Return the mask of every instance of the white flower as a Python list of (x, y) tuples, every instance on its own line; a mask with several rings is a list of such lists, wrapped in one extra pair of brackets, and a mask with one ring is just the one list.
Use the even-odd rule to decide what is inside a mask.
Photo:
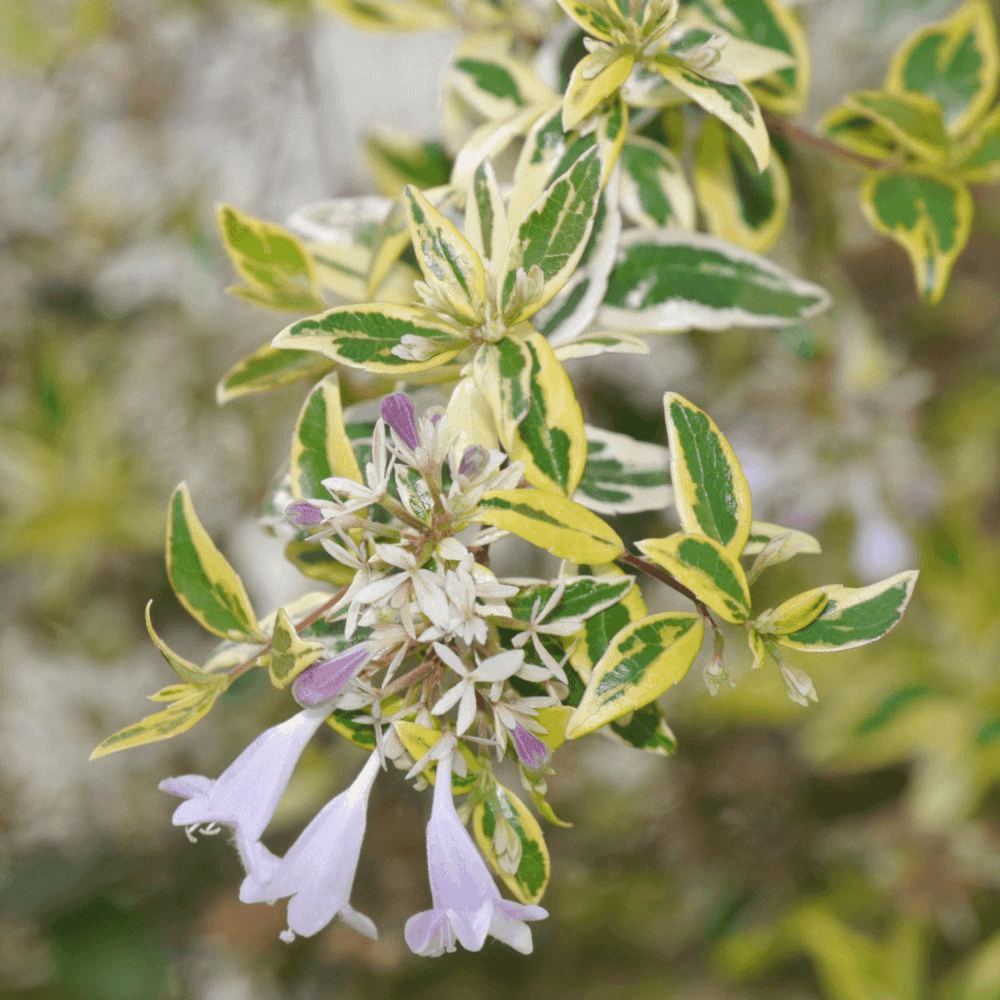
[(525, 629), (512, 639), (512, 643), (515, 648), (523, 648), (530, 639), (537, 655), (553, 676), (563, 683), (568, 683), (564, 668), (545, 647), (540, 638), (542, 634), (564, 637), (576, 634), (584, 627), (582, 619), (570, 617), (562, 618), (545, 624), (546, 617), (554, 610), (561, 600), (565, 590), (565, 583), (560, 582), (554, 589), (548, 601), (541, 607), (541, 597), (535, 599), (529, 621)]
[(259, 735), (216, 780), (195, 774), (169, 778), (158, 784), (161, 790), (187, 799), (173, 812), (173, 825), (185, 827), (190, 836), (203, 825), (207, 833), (217, 832), (217, 823), (234, 828), (236, 846), (249, 874), (264, 875), (274, 858), (258, 841), (271, 819), (304, 747), (330, 712), (332, 707), (327, 705), (307, 709)]
[(433, 908), (411, 916), (405, 925), (405, 939), (411, 950), (420, 955), (435, 956), (455, 950), (456, 940), (469, 951), (480, 951), (488, 934), (525, 954), (531, 954), (533, 944), (530, 929), (524, 922), (546, 918), (548, 912), (541, 907), (516, 903), (502, 899), (486, 865), (457, 815), (452, 798), (452, 753), (447, 753), (437, 764), (432, 814), (427, 827), (428, 866)]
[(377, 931), (371, 919), (350, 907), (349, 901), (365, 830), (368, 799), (379, 765), (379, 755), (373, 753), (351, 786), (328, 803), (310, 823), (266, 878), (257, 878), (250, 872), (240, 888), (241, 902), (271, 902), (290, 896), (287, 915), (288, 929), (281, 935), (283, 940), (290, 941), (297, 935), (312, 936), (324, 927), (337, 915), (361, 934), (377, 940)]
[(431, 709), (433, 715), (442, 715), (458, 703), (457, 732), (459, 736), (470, 727), (476, 716), (476, 683), (488, 683), (492, 685), (491, 701), (500, 697), (502, 682), (520, 671), (523, 667), (524, 657), (523, 651), (517, 650), (504, 651), (481, 661), (477, 660), (477, 667), (471, 672), (453, 650), (436, 641), (433, 646), (441, 661), (459, 675), (460, 680), (443, 694)]

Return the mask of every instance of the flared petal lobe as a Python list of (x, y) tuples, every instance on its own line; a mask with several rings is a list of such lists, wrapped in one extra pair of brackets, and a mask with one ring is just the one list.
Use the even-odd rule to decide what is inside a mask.
[(288, 896), (288, 930), (282, 937), (288, 941), (296, 935), (313, 936), (339, 914), (344, 921), (366, 936), (377, 939), (377, 929), (369, 918), (353, 909), (349, 903), (365, 830), (369, 795), (379, 768), (378, 754), (373, 752), (352, 785), (329, 802), (309, 824), (266, 879), (258, 879), (251, 871), (241, 886), (240, 899), (244, 902), (272, 902)]

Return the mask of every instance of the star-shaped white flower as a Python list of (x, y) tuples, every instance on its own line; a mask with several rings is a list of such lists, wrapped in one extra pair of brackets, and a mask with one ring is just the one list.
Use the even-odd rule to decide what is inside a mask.
[(459, 736), (468, 730), (476, 716), (476, 684), (488, 684), (492, 685), (490, 701), (495, 701), (501, 694), (502, 682), (520, 671), (524, 665), (524, 653), (520, 650), (506, 650), (482, 660), (477, 659), (477, 666), (471, 672), (457, 654), (450, 647), (435, 641), (433, 648), (443, 663), (459, 675), (460, 680), (443, 694), (431, 709), (432, 715), (442, 715), (458, 703), (457, 727), (456, 731)]

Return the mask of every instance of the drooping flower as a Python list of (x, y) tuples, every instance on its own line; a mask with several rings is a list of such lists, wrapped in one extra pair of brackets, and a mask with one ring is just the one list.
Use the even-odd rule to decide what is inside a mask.
[(533, 946), (531, 932), (525, 921), (544, 919), (549, 913), (542, 907), (516, 903), (502, 898), (485, 863), (457, 814), (452, 797), (452, 751), (438, 761), (431, 819), (427, 827), (428, 866), (433, 908), (411, 916), (405, 925), (405, 939), (411, 950), (420, 955), (435, 956), (456, 950), (456, 941), (469, 951), (479, 951), (489, 934), (524, 954), (530, 954)]
[(161, 790), (185, 799), (174, 812), (172, 819), (174, 826), (184, 826), (190, 835), (201, 826), (209, 833), (218, 832), (218, 825), (233, 827), (236, 845), (247, 871), (259, 877), (265, 877), (274, 862), (273, 855), (258, 842), (272, 817), (299, 758), (307, 743), (330, 712), (331, 708), (327, 705), (306, 709), (257, 737), (216, 780), (199, 775), (188, 775), (166, 779), (158, 784)]
[(317, 933), (337, 915), (361, 934), (377, 940), (377, 930), (371, 919), (353, 909), (349, 902), (365, 830), (369, 795), (379, 767), (379, 755), (374, 751), (350, 787), (331, 800), (312, 820), (286, 853), (263, 878), (251, 870), (241, 886), (240, 898), (243, 903), (272, 902), (289, 896), (287, 916), (288, 929), (281, 934), (282, 940), (291, 941), (297, 935), (308, 937)]

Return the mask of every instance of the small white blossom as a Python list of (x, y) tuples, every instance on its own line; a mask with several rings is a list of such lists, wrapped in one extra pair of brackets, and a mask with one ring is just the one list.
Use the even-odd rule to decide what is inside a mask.
[(433, 648), (443, 663), (459, 675), (460, 680), (443, 694), (431, 709), (432, 715), (442, 715), (458, 703), (458, 711), (456, 732), (461, 735), (471, 726), (476, 714), (476, 684), (491, 684), (491, 701), (499, 697), (502, 682), (517, 673), (523, 666), (524, 653), (519, 650), (505, 651), (477, 662), (476, 668), (470, 671), (454, 651), (441, 643), (435, 641)]

